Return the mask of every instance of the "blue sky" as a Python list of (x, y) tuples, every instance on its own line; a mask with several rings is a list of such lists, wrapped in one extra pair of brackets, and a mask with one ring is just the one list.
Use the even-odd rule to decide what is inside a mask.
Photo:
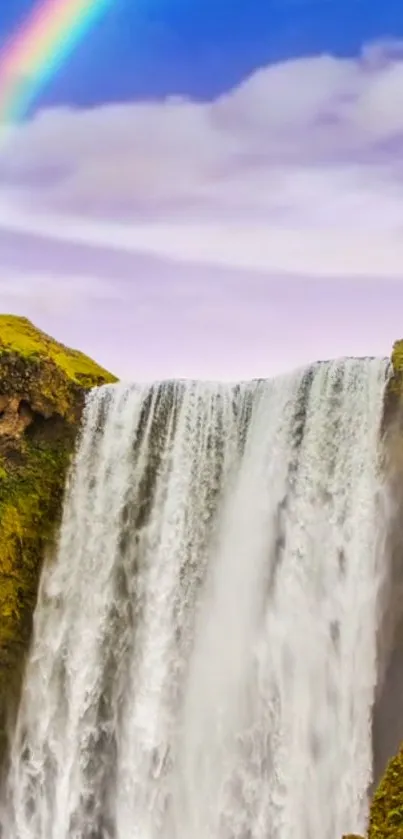
[[(234, 86), (260, 66), (294, 57), (328, 52), (341, 56), (357, 54), (363, 44), (381, 38), (403, 38), (403, 2), (399, 0), (116, 0), (110, 11), (85, 39), (41, 97), (40, 106), (58, 103), (73, 103), (86, 106), (108, 101), (155, 97), (177, 94), (209, 99)], [(0, 14), (0, 39), (5, 39), (21, 22), (35, 4), (30, 0), (14, 0), (3, 4)]]
[[(81, 348), (124, 379), (183, 377), (238, 379), (275, 374), (318, 359), (346, 355), (387, 355), (403, 330), (403, 0), (117, 0), (109, 13), (85, 38), (42, 95), (29, 119), (15, 129), (11, 141), (0, 148), (0, 310), (23, 314), (67, 344)], [(28, 12), (32, 2), (13, 0), (0, 10), (0, 39), (4, 42)]]

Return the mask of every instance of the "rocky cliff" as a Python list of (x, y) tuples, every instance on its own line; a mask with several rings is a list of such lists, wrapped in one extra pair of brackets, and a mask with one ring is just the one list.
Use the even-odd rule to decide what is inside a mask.
[[(391, 605), (391, 612), (397, 612), (401, 630), (403, 611), (401, 606), (403, 594), (402, 577), (403, 555), (403, 532), (401, 526), (403, 510), (403, 340), (394, 343), (392, 355), (393, 375), (389, 381), (385, 396), (383, 429), (385, 441), (386, 467), (391, 484), (392, 493), (396, 506), (396, 525), (393, 529), (392, 542), (389, 547), (392, 559), (392, 572), (394, 580), (394, 601)], [(403, 743), (400, 752), (389, 762), (372, 800), (368, 833), (368, 839), (403, 839)]]
[(32, 619), (42, 561), (51, 548), (61, 510), (65, 479), (87, 390), (93, 386), (115, 381), (114, 377), (84, 355), (61, 345), (37, 329), (26, 318), (4, 315), (0, 317), (0, 737), (4, 746), (6, 722), (16, 705), (25, 652), (30, 639)]
[[(392, 566), (393, 586), (388, 619), (392, 614), (392, 624), (385, 630), (392, 647), (395, 633), (395, 643), (401, 644), (403, 610), (401, 605), (403, 594), (402, 576), (403, 566), (403, 532), (401, 525), (403, 512), (403, 339), (394, 343), (391, 359), (393, 369), (385, 393), (382, 431), (384, 442), (384, 467), (387, 472), (396, 509), (395, 514), (395, 526), (392, 525), (389, 548)], [(367, 839), (403, 839), (403, 743), (397, 755), (390, 760), (373, 796), (371, 805)], [(343, 839), (364, 839), (355, 835), (344, 836)]]
[(403, 839), (403, 746), (398, 755), (391, 760), (374, 796), (371, 807), (368, 839)]

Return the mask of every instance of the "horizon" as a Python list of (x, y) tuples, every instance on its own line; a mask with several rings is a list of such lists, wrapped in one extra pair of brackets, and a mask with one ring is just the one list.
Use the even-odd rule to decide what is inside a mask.
[[(198, 383), (209, 385), (221, 384), (231, 386), (254, 382), (267, 381), (294, 374), (304, 369), (335, 362), (352, 361), (365, 361), (369, 360), (389, 362), (392, 367), (392, 352), (395, 344), (403, 340), (403, 339), (394, 339), (390, 354), (382, 356), (366, 355), (359, 356), (345, 355), (316, 359), (305, 365), (300, 365), (269, 376), (252, 377), (247, 379), (211, 379), (188, 377), (173, 377), (150, 379), (116, 377), (116, 381), (99, 387), (113, 387), (117, 385), (141, 385), (150, 386), (165, 384), (173, 382)], [(0, 312), (0, 317), (17, 319), (27, 321), (30, 325), (67, 349), (86, 355), (79, 346), (71, 347), (60, 342), (56, 336), (45, 332), (28, 317), (11, 312)], [(108, 368), (107, 372), (115, 376), (115, 371)], [(98, 359), (89, 357), (97, 363)]]

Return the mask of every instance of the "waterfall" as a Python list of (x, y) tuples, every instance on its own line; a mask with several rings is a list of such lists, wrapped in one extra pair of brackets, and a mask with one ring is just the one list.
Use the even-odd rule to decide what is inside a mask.
[(373, 762), (371, 728), (378, 667), (377, 638), (381, 612), (380, 595), (387, 570), (379, 437), (388, 362), (350, 359), (319, 364), (275, 380), (234, 385), (178, 382), (141, 386), (107, 386), (93, 391), (88, 398), (75, 462), (68, 482), (57, 555), (43, 570), (21, 703), (13, 739), (1, 817), (4, 839), (340, 839), (344, 832), (365, 832)]

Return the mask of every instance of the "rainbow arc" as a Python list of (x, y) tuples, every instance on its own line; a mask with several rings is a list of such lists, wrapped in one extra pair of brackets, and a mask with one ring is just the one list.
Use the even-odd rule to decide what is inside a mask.
[(0, 55), (0, 129), (10, 128), (22, 120), (47, 84), (57, 73), (94, 23), (112, 6), (115, 0), (40, 0), (14, 37), (10, 38)]

